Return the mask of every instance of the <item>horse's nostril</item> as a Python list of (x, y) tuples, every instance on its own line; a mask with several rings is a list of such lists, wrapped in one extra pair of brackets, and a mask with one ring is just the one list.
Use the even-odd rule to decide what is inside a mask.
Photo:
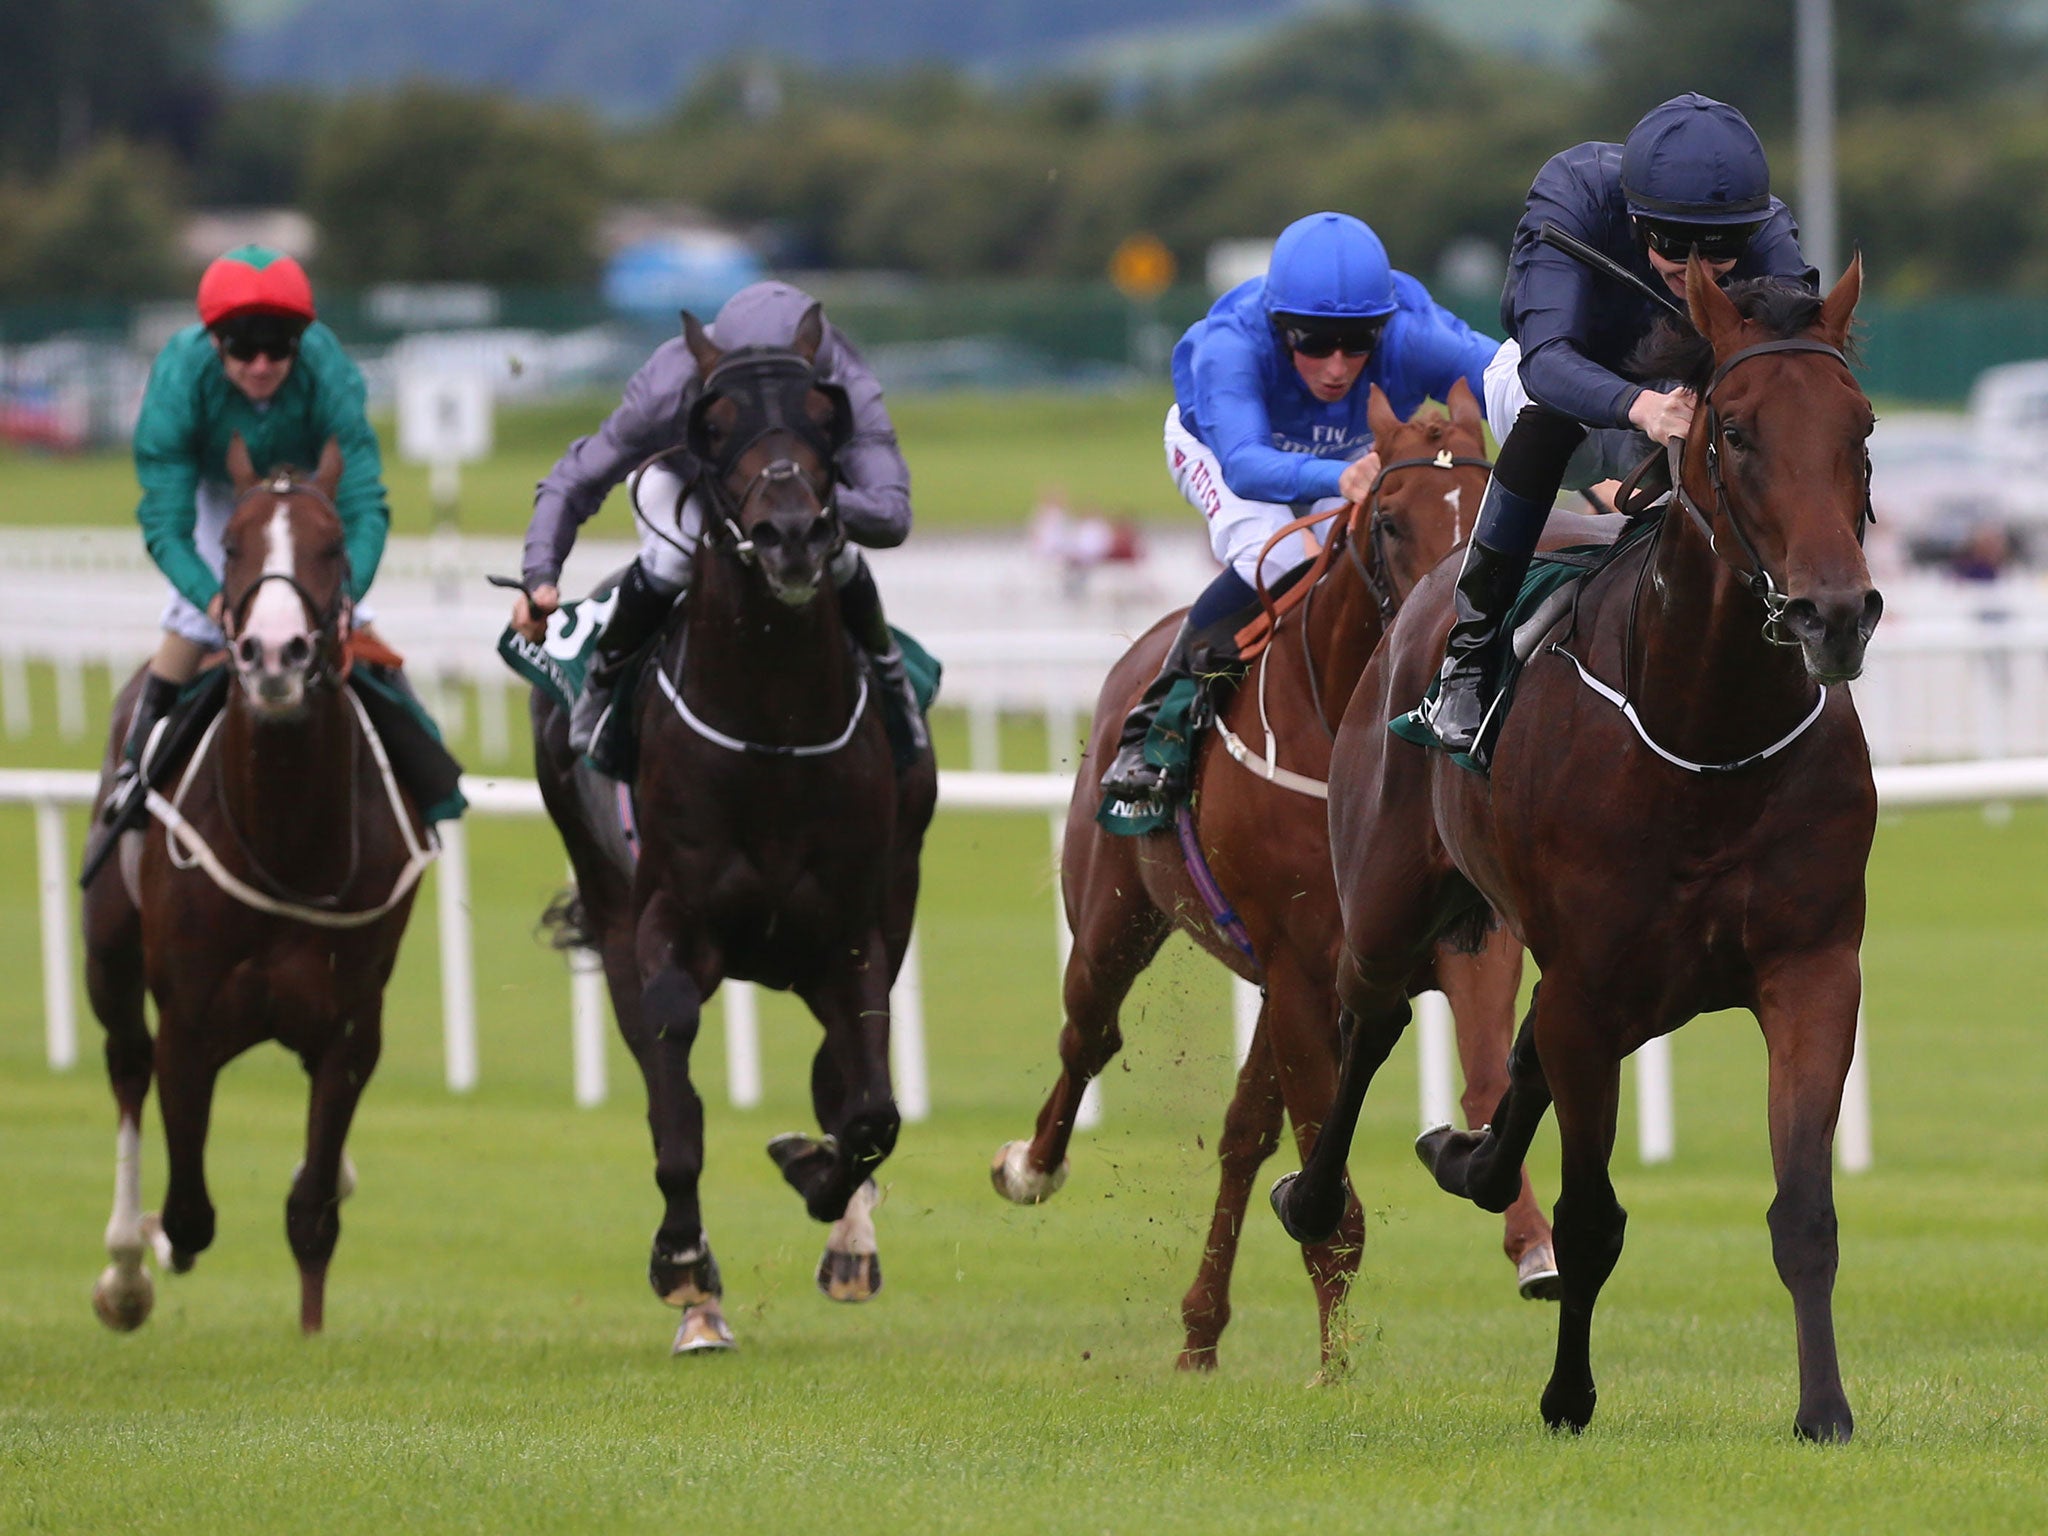
[(254, 666), (261, 660), (261, 643), (253, 636), (246, 636), (237, 642), (236, 653), (241, 664), (245, 666)]
[(304, 665), (310, 655), (310, 645), (303, 636), (295, 636), (283, 646), (281, 653), (281, 663), (288, 668), (296, 668)]
[(783, 538), (781, 530), (775, 523), (764, 523), (754, 530), (750, 536), (757, 547), (764, 549), (771, 549), (779, 547)]
[(1866, 639), (1872, 634), (1880, 621), (1884, 607), (1884, 602), (1880, 592), (1873, 589), (1866, 594), (1863, 605), (1863, 612), (1859, 627)]

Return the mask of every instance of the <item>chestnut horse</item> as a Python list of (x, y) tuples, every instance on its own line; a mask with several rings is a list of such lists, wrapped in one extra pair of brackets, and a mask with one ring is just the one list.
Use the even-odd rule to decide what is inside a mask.
[(1694, 334), (1670, 332), (1645, 360), (1646, 375), (1683, 378), (1700, 398), (1689, 438), (1671, 445), (1676, 492), (1657, 529), (1594, 578), (1530, 659), (1486, 779), (1389, 735), (1386, 720), (1417, 701), (1439, 665), (1452, 615), (1452, 569), (1443, 566), (1418, 588), (1360, 681), (1332, 760), (1331, 826), (1346, 937), (1339, 981), (1344, 1058), (1340, 1086), (1302, 1173), (1275, 1186), (1272, 1202), (1291, 1235), (1311, 1240), (1335, 1229), (1347, 1203), (1342, 1163), (1368, 1083), (1406, 1025), (1408, 976), (1447, 921), (1489, 903), (1528, 946), (1543, 978), (1509, 1060), (1509, 1086), (1484, 1133), (1428, 1132), (1417, 1147), (1442, 1187), (1497, 1210), (1515, 1195), (1515, 1170), (1546, 1107), (1555, 1102), (1563, 1157), (1555, 1236), (1563, 1290), (1555, 1365), (1540, 1406), (1552, 1428), (1583, 1429), (1595, 1410), (1589, 1331), (1598, 1292), (1620, 1256), (1625, 1218), (1608, 1175), (1624, 1056), (1705, 1011), (1744, 1006), (1757, 1016), (1768, 1052), (1768, 1128), (1778, 1191), (1768, 1217), (1777, 1269), (1794, 1302), (1800, 1382), (1796, 1432), (1813, 1440), (1847, 1440), (1853, 1424), (1837, 1363), (1830, 1303), (1838, 1256), (1830, 1152), (1859, 1002), (1866, 869), (1876, 803), (1866, 744), (1845, 682), (1858, 675), (1882, 606), (1861, 551), (1871, 411), (1843, 356), (1862, 277), (1855, 262), (1828, 296), (1765, 280), (1722, 291), (1694, 259), (1685, 278)]
[(817, 382), (813, 365), (823, 323), (816, 305), (801, 320), (790, 349), (720, 350), (687, 312), (684, 333), (705, 384), (685, 429), (708, 513), (682, 618), (650, 661), (638, 698), (637, 864), (616, 856), (598, 817), (616, 817), (615, 786), (576, 760), (561, 711), (536, 690), (533, 707), (538, 778), (577, 875), (580, 929), (601, 955), (619, 1027), (645, 1079), (663, 1216), (654, 1237), (648, 1275), (657, 1297), (684, 1310), (676, 1353), (732, 1348), (719, 1273), (700, 1215), (704, 1107), (689, 1074), (703, 1006), (729, 976), (796, 992), (824, 1027), (810, 1086), (823, 1136), (778, 1135), (767, 1149), (814, 1219), (833, 1225), (816, 1281), (832, 1300), (865, 1301), (882, 1283), (870, 1212), (878, 1196), (871, 1177), (893, 1148), (900, 1125), (889, 1074), (890, 990), (910, 938), (923, 836), (935, 807), (936, 771), (929, 749), (899, 773), (882, 718), (883, 701), (844, 627), (828, 567), (844, 536), (832, 501), (833, 457), (849, 424), (842, 397)]
[[(238, 500), (224, 534), (223, 604), (232, 673), (225, 702), (168, 795), (151, 792), (148, 830), (126, 834), (117, 872), (105, 869), (85, 892), (86, 978), (91, 1003), (106, 1032), (106, 1062), (119, 1113), (115, 1202), (106, 1237), (111, 1262), (93, 1291), (96, 1311), (111, 1328), (139, 1328), (154, 1303), (144, 1250), (182, 1274), (214, 1240), (216, 1216), (205, 1186), (204, 1149), (217, 1074), (256, 1043), (274, 1039), (300, 1057), (312, 1082), (305, 1151), (285, 1204), (286, 1235), (300, 1272), (300, 1327), (309, 1334), (323, 1327), (325, 1276), (340, 1233), (339, 1204), (355, 1187), (344, 1145), (356, 1104), (380, 1056), (382, 1003), (420, 874), (436, 849), (344, 677), (350, 613), (342, 525), (332, 502), (343, 464), (331, 439), (312, 480), (256, 477), (239, 436), (227, 456)], [(153, 1074), (158, 1084), (170, 1176), (160, 1215), (142, 1213), (139, 1124)], [(117, 703), (100, 792), (111, 786), (141, 674)], [(144, 1019), (144, 986), (157, 1005), (155, 1041)]]
[[(1067, 1149), (1082, 1092), (1122, 1045), (1117, 1015), (1128, 990), (1176, 925), (1241, 978), (1261, 985), (1265, 1002), (1218, 1141), (1221, 1183), (1199, 1273), (1183, 1301), (1182, 1368), (1211, 1369), (1229, 1315), (1228, 1284), (1252, 1181), (1279, 1143), (1284, 1107), (1305, 1150), (1336, 1083), (1337, 1039), (1330, 1001), (1341, 930), (1322, 798), (1264, 780), (1229, 760), (1220, 732), (1201, 746), (1194, 822), (1204, 857), (1243, 920), (1253, 952), (1249, 957), (1212, 923), (1171, 832), (1136, 838), (1108, 834), (1097, 823), (1098, 781), (1125, 709), (1154, 673), (1180, 615), (1174, 613), (1137, 642), (1106, 678), (1069, 812), (1062, 864), (1064, 899), (1075, 942), (1066, 970), (1062, 1073), (1039, 1116), (1035, 1138), (1006, 1144), (991, 1171), (998, 1192), (1022, 1204), (1046, 1200), (1065, 1178)], [(1241, 741), (1263, 742), (1262, 698), (1291, 769), (1319, 778), (1326, 771), (1333, 722), (1399, 599), (1469, 531), (1486, 479), (1482, 422), (1470, 389), (1461, 382), (1452, 391), (1449, 420), (1434, 411), (1403, 424), (1374, 386), (1368, 416), (1384, 466), (1353, 554), (1336, 560), (1295, 623), (1282, 631), (1223, 710), (1223, 721)], [(1439, 985), (1452, 997), (1465, 1070), (1467, 1119), (1478, 1125), (1502, 1091), (1521, 963), (1519, 946), (1501, 936), (1476, 956), (1444, 943), (1410, 978), (1417, 989)], [(1331, 1313), (1358, 1268), (1363, 1246), (1363, 1212), (1349, 1200), (1337, 1239), (1303, 1245), (1329, 1357)], [(1539, 1293), (1554, 1276), (1547, 1225), (1526, 1183), (1507, 1215), (1505, 1249)]]

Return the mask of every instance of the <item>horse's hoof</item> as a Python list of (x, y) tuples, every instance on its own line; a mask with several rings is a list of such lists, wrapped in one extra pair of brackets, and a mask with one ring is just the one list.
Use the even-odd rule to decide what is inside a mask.
[(871, 1253), (840, 1253), (828, 1248), (822, 1256), (816, 1272), (816, 1283), (821, 1293), (836, 1302), (859, 1303), (870, 1299), (882, 1288), (882, 1274), (878, 1255)]
[(1519, 1294), (1523, 1299), (1555, 1302), (1561, 1300), (1562, 1284), (1552, 1244), (1548, 1240), (1537, 1242), (1524, 1252), (1517, 1262), (1517, 1282)]
[(1302, 1174), (1297, 1172), (1284, 1175), (1275, 1182), (1269, 1194), (1269, 1203), (1289, 1236), (1303, 1246), (1327, 1242), (1335, 1236), (1341, 1221), (1342, 1207), (1340, 1202), (1336, 1216), (1323, 1225), (1304, 1221), (1290, 1212), (1295, 1203), (1294, 1187)]
[(196, 1256), (178, 1254), (163, 1230), (160, 1213), (150, 1212), (143, 1216), (141, 1222), (142, 1235), (161, 1268), (181, 1274), (190, 1271)]
[(831, 1159), (837, 1156), (837, 1140), (831, 1136), (814, 1137), (800, 1132), (788, 1132), (775, 1135), (766, 1145), (767, 1154), (784, 1173), (786, 1178), (791, 1176), (791, 1169), (818, 1158)]
[(1795, 1420), (1795, 1435), (1804, 1441), (1823, 1444), (1846, 1444), (1851, 1440), (1853, 1433), (1853, 1416), (1845, 1403), (1836, 1409), (1811, 1416), (1802, 1415)]
[(722, 1278), (707, 1242), (700, 1241), (695, 1247), (679, 1252), (664, 1252), (657, 1243), (650, 1256), (649, 1282), (658, 1297), (668, 1305), (687, 1308), (714, 1302), (722, 1293)]
[(716, 1298), (687, 1307), (671, 1349), (672, 1356), (719, 1354), (734, 1350), (737, 1344)]
[(1018, 1140), (1006, 1143), (999, 1149), (991, 1165), (991, 1181), (997, 1193), (1013, 1203), (1028, 1205), (1043, 1203), (1063, 1186), (1069, 1174), (1070, 1162), (1064, 1159), (1051, 1173), (1040, 1172), (1029, 1163), (1029, 1142)]
[(1549, 1386), (1542, 1396), (1541, 1411), (1545, 1423), (1552, 1431), (1579, 1434), (1591, 1423), (1597, 1400), (1597, 1391), (1591, 1387), (1565, 1389)]
[(124, 1272), (119, 1264), (110, 1264), (102, 1271), (93, 1288), (92, 1301), (95, 1313), (104, 1325), (117, 1332), (130, 1332), (140, 1328), (153, 1311), (154, 1285), (150, 1274), (138, 1263), (134, 1269)]
[(1442, 1144), (1454, 1131), (1454, 1127), (1447, 1122), (1431, 1126), (1420, 1134), (1413, 1143), (1416, 1154), (1423, 1165), (1434, 1173), (1437, 1157)]
[(1214, 1373), (1218, 1365), (1216, 1347), (1212, 1345), (1203, 1347), (1185, 1347), (1176, 1360), (1176, 1369), (1181, 1372)]

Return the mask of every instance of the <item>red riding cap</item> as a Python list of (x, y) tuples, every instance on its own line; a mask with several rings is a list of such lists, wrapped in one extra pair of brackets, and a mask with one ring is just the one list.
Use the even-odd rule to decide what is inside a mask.
[(245, 245), (216, 258), (205, 270), (198, 289), (197, 306), (201, 322), (209, 327), (230, 316), (247, 313), (271, 313), (292, 316), (310, 323), (316, 316), (310, 281), (295, 259), (259, 245)]

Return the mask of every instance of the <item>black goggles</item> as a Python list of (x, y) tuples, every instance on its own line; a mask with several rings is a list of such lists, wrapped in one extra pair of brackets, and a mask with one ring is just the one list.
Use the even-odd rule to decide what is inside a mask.
[(303, 327), (291, 321), (263, 320), (218, 326), (214, 331), (226, 356), (238, 362), (249, 362), (260, 356), (279, 361), (288, 361), (296, 355)]
[(1696, 249), (1702, 260), (1711, 263), (1738, 260), (1762, 225), (1762, 221), (1745, 223), (1702, 225), (1638, 218), (1636, 224), (1649, 249), (1662, 258), (1681, 263)]
[(1281, 338), (1291, 353), (1317, 360), (1327, 359), (1341, 350), (1349, 358), (1368, 357), (1377, 347), (1387, 322), (1386, 316), (1340, 323), (1314, 325), (1276, 322)]

